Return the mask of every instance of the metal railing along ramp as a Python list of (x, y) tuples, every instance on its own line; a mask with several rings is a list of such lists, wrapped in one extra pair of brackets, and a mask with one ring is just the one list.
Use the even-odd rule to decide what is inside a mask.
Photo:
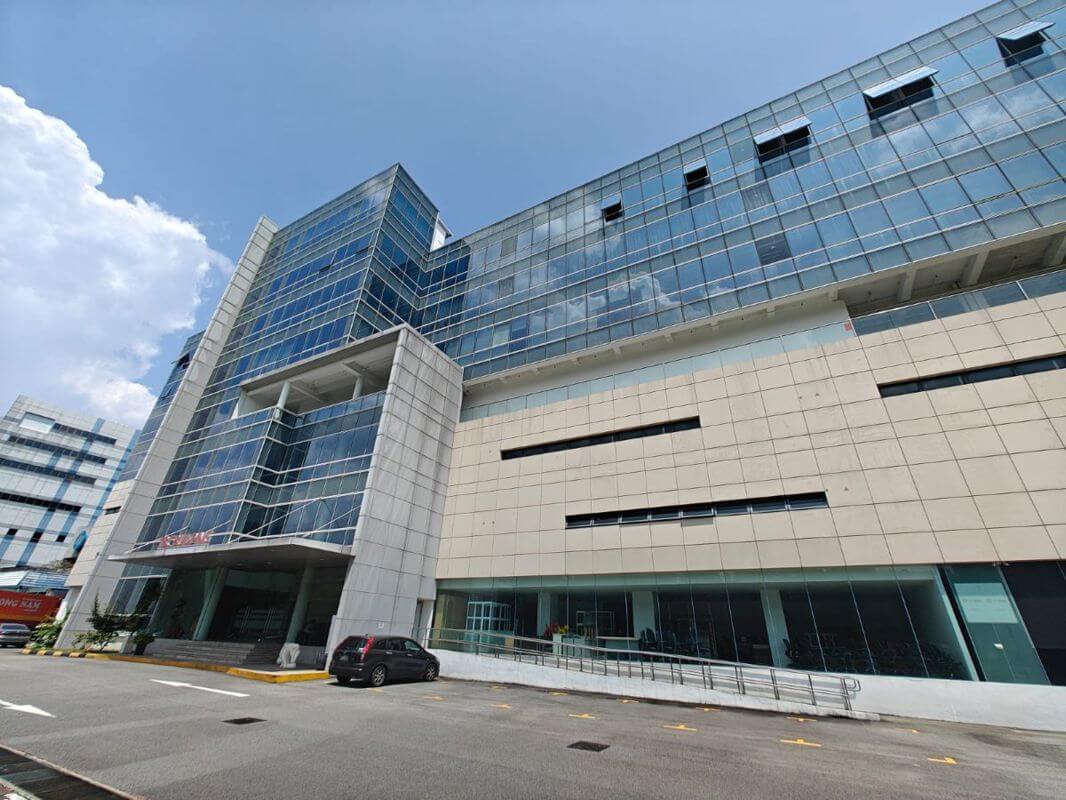
[(571, 640), (557, 641), (518, 636), (505, 633), (443, 628), (434, 628), (429, 631), (427, 647), (599, 675), (653, 681), (730, 693), (803, 703), (818, 707), (852, 710), (852, 701), (861, 689), (859, 681), (853, 677), (642, 650), (622, 650), (589, 645)]

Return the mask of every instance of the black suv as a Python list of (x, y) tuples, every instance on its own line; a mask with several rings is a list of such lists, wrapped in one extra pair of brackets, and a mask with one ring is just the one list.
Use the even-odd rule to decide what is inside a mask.
[(339, 684), (346, 685), (353, 680), (364, 681), (378, 688), (389, 679), (421, 679), (433, 682), (439, 676), (439, 660), (410, 638), (391, 636), (351, 636), (342, 641), (335, 650), (329, 666), (329, 674), (335, 676)]

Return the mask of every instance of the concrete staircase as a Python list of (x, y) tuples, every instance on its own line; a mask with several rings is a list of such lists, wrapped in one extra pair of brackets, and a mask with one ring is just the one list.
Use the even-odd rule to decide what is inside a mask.
[(250, 643), (182, 640), (169, 640), (156, 643), (148, 648), (147, 655), (151, 657), (179, 661), (195, 661), (234, 665), (262, 665), (275, 663), (282, 644), (278, 642), (263, 642)]

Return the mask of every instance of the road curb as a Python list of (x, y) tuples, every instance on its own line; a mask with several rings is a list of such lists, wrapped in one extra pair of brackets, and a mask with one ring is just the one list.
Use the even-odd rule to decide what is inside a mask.
[(207, 671), (230, 675), (234, 677), (274, 684), (328, 679), (329, 675), (326, 671), (305, 671), (290, 673), (277, 673), (207, 662), (173, 660), (131, 655), (103, 653), (85, 653), (85, 657), (93, 660), (120, 661)]
[(87, 655), (84, 651), (41, 648), (26, 648), (21, 650), (21, 654), (30, 655), (78, 658), (82, 658)]
[(51, 656), (110, 661), (120, 661), (214, 672), (249, 680), (275, 684), (329, 679), (328, 671), (310, 670), (286, 673), (265, 671), (208, 662), (186, 661), (155, 658), (148, 656), (138, 656), (115, 653), (104, 653), (68, 650), (38, 649), (24, 649), (20, 652), (26, 655)]

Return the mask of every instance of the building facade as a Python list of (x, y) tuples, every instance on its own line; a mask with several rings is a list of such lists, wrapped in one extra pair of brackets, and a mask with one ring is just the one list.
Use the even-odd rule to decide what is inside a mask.
[(20, 394), (0, 422), (0, 585), (31, 591), (62, 589), (64, 580), (53, 571), (39, 569), (78, 554), (90, 527), (109, 512), (105, 501), (127, 459), (136, 431), (129, 426), (64, 410)]
[[(142, 464), (91, 582), (118, 606), (152, 608), (154, 628), (176, 638), (302, 637), (321, 646), (351, 632), (415, 632), (433, 626), (500, 636), (560, 637), (609, 649), (642, 649), (839, 672), (1066, 684), (1066, 274), (1065, 11), (1059, 2), (1001, 2), (463, 238), (451, 239), (434, 206), (398, 165), (283, 229), (262, 220), (210, 325), (194, 346)], [(415, 425), (386, 427), (390, 407), (415, 412)]]

